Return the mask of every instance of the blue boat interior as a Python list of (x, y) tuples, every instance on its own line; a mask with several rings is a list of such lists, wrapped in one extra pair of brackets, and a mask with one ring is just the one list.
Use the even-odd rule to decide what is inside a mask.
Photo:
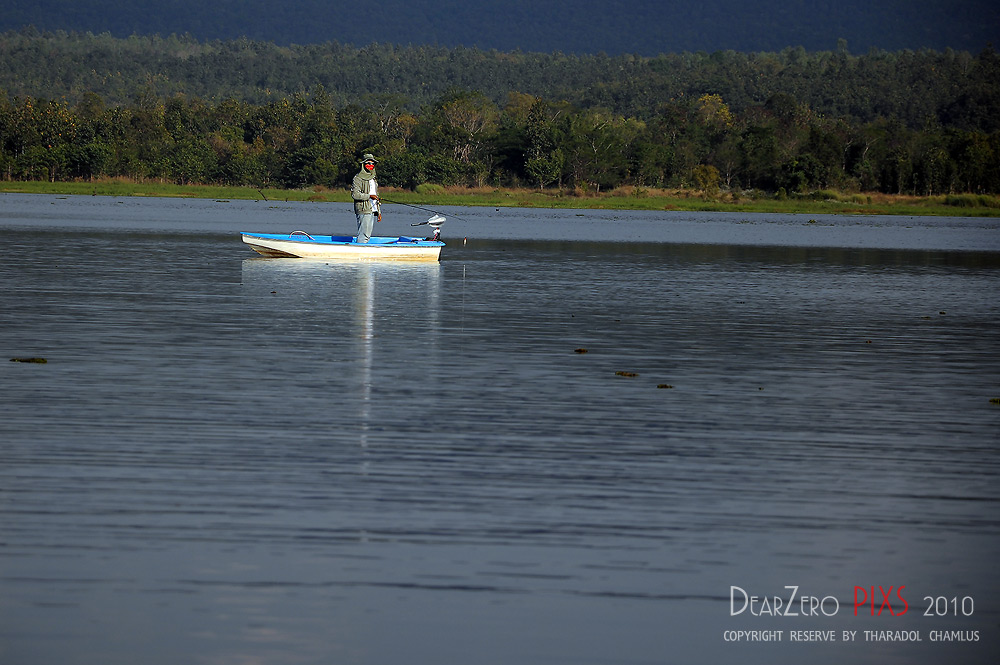
[[(297, 231), (290, 234), (260, 233), (250, 233), (244, 232), (243, 235), (254, 237), (298, 242), (328, 244), (355, 244), (355, 236), (339, 236), (311, 235), (301, 231)], [(372, 245), (405, 244), (434, 245), (443, 245), (443, 241), (407, 236), (388, 237), (372, 236), (367, 244)]]

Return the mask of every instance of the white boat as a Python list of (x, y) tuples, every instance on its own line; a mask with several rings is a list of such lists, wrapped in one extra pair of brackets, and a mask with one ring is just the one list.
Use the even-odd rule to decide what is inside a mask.
[(368, 243), (358, 243), (354, 236), (335, 236), (311, 235), (303, 231), (295, 231), (289, 234), (257, 233), (241, 233), (243, 241), (262, 256), (292, 258), (369, 260), (438, 261), (445, 243), (439, 240), (404, 236), (392, 237), (373, 236)]

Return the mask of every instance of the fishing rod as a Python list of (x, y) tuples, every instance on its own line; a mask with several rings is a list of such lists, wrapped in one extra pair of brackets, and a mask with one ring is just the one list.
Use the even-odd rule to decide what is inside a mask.
[[(411, 204), (393, 200), (382, 197), (379, 197), (379, 200), (389, 203), (402, 205), (432, 213), (439, 216), (443, 216), (446, 214), (439, 211)], [(470, 221), (456, 215), (450, 215), (453, 217), (462, 221)], [(413, 225), (419, 225), (418, 223)], [(420, 224), (427, 223), (424, 222)]]

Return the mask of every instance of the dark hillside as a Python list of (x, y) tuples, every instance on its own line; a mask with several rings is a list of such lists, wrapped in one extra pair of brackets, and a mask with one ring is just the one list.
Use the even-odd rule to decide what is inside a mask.
[(683, 53), (655, 57), (510, 53), (464, 48), (376, 45), (360, 48), (336, 44), (285, 47), (247, 40), (201, 42), (192, 38), (133, 37), (119, 40), (106, 34), (43, 34), (31, 29), (0, 34), (0, 93), (77, 102), (92, 92), (111, 105), (124, 104), (146, 94), (165, 99), (178, 94), (209, 100), (235, 99), (256, 104), (295, 94), (311, 94), (321, 85), (335, 106), (359, 104), (387, 95), (414, 113), (455, 89), (480, 92), (502, 107), (513, 93), (523, 93), (554, 101), (566, 101), (580, 108), (604, 108), (622, 115), (649, 119), (665, 105), (714, 93), (736, 112), (786, 97), (818, 114), (864, 122), (890, 117), (918, 130), (930, 122), (948, 127), (994, 131), (1000, 126), (1000, 59), (991, 48), (975, 54), (951, 51), (875, 51), (856, 57), (843, 50), (810, 53), (800, 47), (773, 53)]
[(839, 39), (846, 39), (853, 53), (864, 53), (873, 48), (888, 50), (952, 49), (974, 51), (996, 42), (1000, 33), (1000, 7), (990, 0), (885, 0), (873, 3), (868, 0), (760, 0), (750, 3), (735, 0), (704, 0), (693, 2), (670, 0), (578, 0), (572, 3), (550, 0), (384, 0), (363, 4), (338, 0), (286, 0), (277, 3), (260, 0), (216, 0), (210, 3), (187, 0), (33, 0), (3, 0), (0, 4), (0, 31), (16, 30), (29, 25), (48, 31), (107, 32), (115, 36), (188, 34), (200, 40), (248, 38), (282, 45), (336, 42), (361, 46), (374, 44), (461, 46), (508, 51), (658, 55), (665, 53), (731, 50), (744, 52), (775, 51), (801, 46), (810, 51), (832, 50)]

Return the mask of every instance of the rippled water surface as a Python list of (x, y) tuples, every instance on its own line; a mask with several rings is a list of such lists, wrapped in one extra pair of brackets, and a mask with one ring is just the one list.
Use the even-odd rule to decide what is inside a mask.
[[(0, 404), (0, 663), (547, 664), (994, 662), (1000, 631), (1000, 519), (1000, 326), (1000, 222), (981, 219), (864, 218), (451, 209), (441, 264), (366, 264), (254, 258), (236, 231), (350, 232), (350, 206), (0, 195)], [(761, 598), (787, 597), (789, 584), (840, 609), (833, 616), (752, 616), (733, 585)], [(974, 599), (972, 616), (926, 616), (924, 596)], [(853, 609), (858, 590), (880, 587), (892, 590), (893, 610)], [(424, 212), (395, 208), (379, 233), (408, 234)], [(920, 631), (921, 644), (862, 641), (864, 631)], [(790, 630), (836, 630), (835, 644), (790, 643)], [(730, 641), (729, 631), (782, 630), (782, 643)], [(933, 630), (955, 631), (975, 641), (930, 642)], [(844, 630), (858, 630), (858, 642), (840, 642)]]

